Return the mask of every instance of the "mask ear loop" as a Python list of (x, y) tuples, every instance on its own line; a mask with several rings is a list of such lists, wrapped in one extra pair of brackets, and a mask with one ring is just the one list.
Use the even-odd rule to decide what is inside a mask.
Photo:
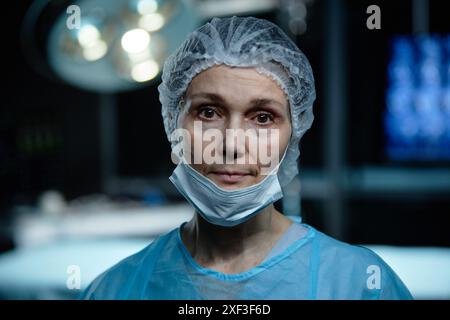
[(268, 176), (273, 175), (277, 175), (279, 170), (279, 168), (281, 165), (286, 156), (289, 145), (288, 143), (288, 145), (285, 149), (283, 155), (281, 159), (275, 167), (276, 168), (274, 168), (270, 171), (271, 172), (266, 175)]

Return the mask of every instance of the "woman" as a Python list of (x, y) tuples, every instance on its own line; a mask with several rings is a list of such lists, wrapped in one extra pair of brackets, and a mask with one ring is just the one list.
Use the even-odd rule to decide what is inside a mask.
[[(273, 203), (282, 197), (282, 189), (298, 174), (299, 140), (313, 122), (312, 107), (315, 96), (314, 82), (311, 68), (306, 58), (294, 43), (275, 25), (268, 21), (251, 17), (232, 17), (220, 19), (215, 18), (189, 35), (179, 49), (169, 57), (164, 66), (161, 84), (159, 90), (165, 128), (178, 164), (170, 179), (195, 210), (193, 219), (159, 238), (141, 251), (125, 259), (102, 274), (88, 287), (83, 296), (87, 299), (411, 299), (409, 291), (382, 259), (368, 249), (339, 242), (307, 225), (288, 219), (274, 207)], [(272, 150), (264, 163), (259, 148)], [(243, 133), (251, 132), (238, 142)]]

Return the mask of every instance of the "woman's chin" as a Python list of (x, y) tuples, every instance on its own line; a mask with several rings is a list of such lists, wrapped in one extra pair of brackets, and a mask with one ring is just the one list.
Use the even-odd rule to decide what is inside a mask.
[(258, 183), (257, 178), (252, 175), (247, 175), (236, 177), (238, 176), (234, 176), (224, 175), (211, 173), (207, 176), (219, 187), (228, 190), (240, 189), (243, 188), (248, 187), (257, 183)]

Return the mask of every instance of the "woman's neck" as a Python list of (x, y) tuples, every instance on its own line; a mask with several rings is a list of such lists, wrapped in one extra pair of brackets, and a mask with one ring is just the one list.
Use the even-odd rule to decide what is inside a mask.
[(198, 214), (188, 223), (184, 226), (182, 234), (183, 241), (191, 255), (200, 265), (226, 273), (239, 273), (249, 269), (259, 264), (270, 251), (277, 241), (292, 223), (292, 222), (275, 209), (273, 204), (264, 209), (249, 220), (243, 223), (233, 227), (224, 227), (215, 225), (210, 223), (205, 220)]

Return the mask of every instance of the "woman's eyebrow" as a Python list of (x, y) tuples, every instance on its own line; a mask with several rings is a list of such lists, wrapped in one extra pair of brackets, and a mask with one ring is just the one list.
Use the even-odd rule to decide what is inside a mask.
[(258, 99), (253, 99), (250, 101), (250, 105), (254, 107), (261, 107), (272, 104), (272, 105), (274, 104), (284, 107), (284, 104), (283, 104), (278, 101), (272, 99), (262, 98), (256, 98)]
[[(276, 100), (268, 98), (257, 98), (250, 100), (249, 105), (253, 108), (263, 107), (269, 105), (278, 105), (284, 108), (285, 106), (284, 104)], [(191, 99), (200, 98), (208, 99), (212, 101), (217, 102), (224, 104), (226, 103), (226, 99), (219, 95), (214, 93), (202, 92), (198, 92), (200, 93), (196, 93), (189, 95), (190, 100)]]
[(221, 96), (213, 93), (206, 93), (203, 92), (199, 93), (192, 94), (188, 97), (191, 99), (198, 98), (205, 98), (210, 100), (213, 101), (224, 103), (226, 101)]

